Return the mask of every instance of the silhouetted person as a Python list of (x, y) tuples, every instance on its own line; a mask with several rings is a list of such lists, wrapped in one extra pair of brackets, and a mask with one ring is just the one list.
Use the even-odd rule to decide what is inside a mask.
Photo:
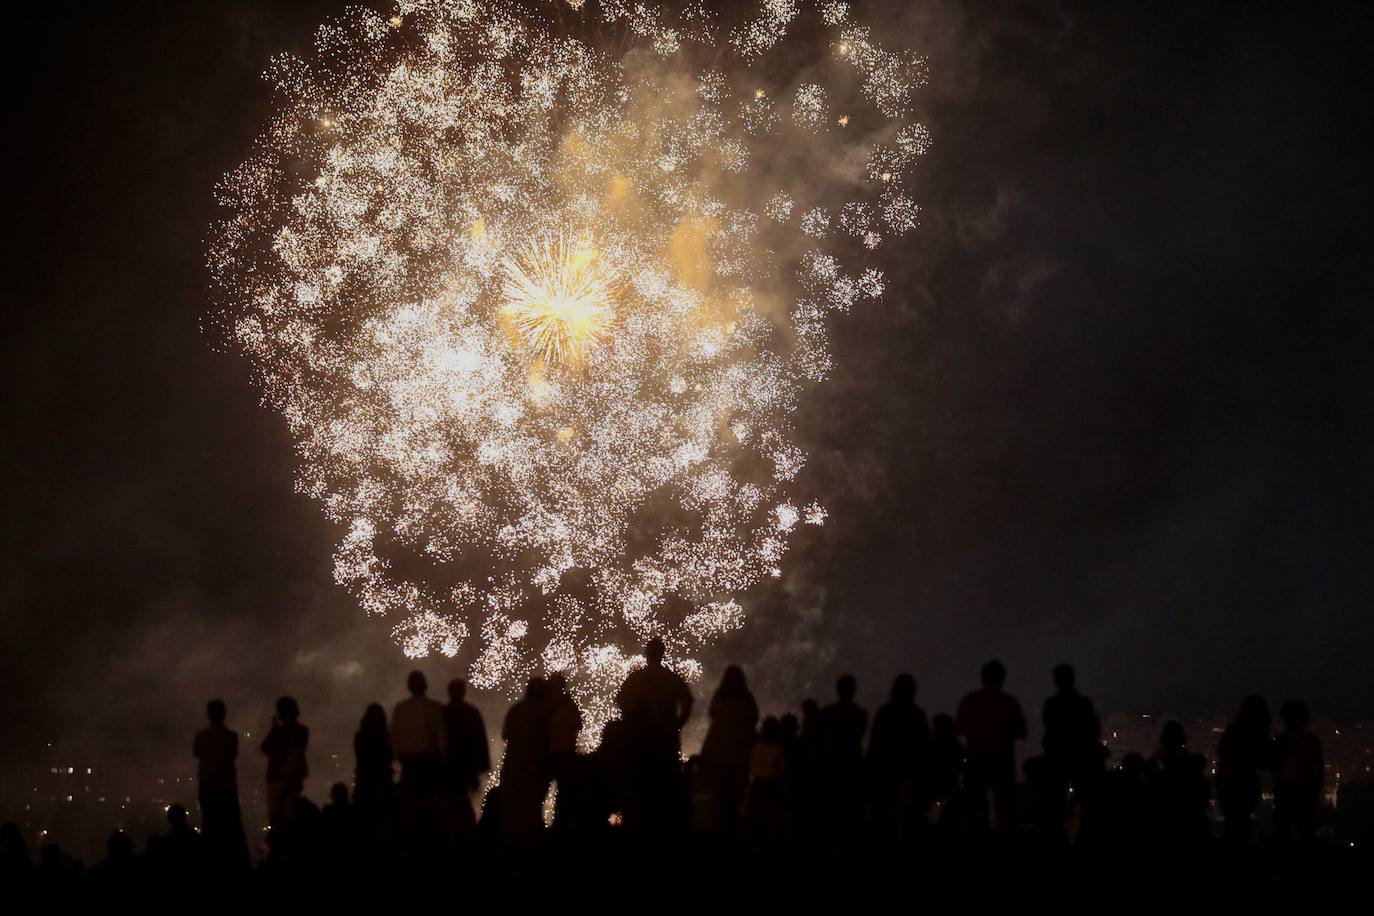
[(106, 845), (107, 854), (91, 871), (92, 883), (99, 894), (128, 894), (133, 890), (140, 877), (138, 860), (135, 854), (135, 844), (133, 838), (122, 830), (116, 830), (108, 837)]
[(22, 832), (17, 823), (9, 821), (0, 826), (0, 882), (12, 887), (13, 883), (26, 876), (31, 866), (26, 843)]
[(1044, 756), (1041, 766), (1041, 785), (1038, 794), (1046, 821), (1058, 824), (1064, 819), (1070, 788), (1076, 793), (1080, 806), (1090, 806), (1092, 796), (1101, 781), (1105, 756), (1100, 740), (1100, 720), (1090, 699), (1078, 692), (1075, 685), (1075, 671), (1071, 665), (1062, 662), (1052, 670), (1056, 693), (1045, 701), (1043, 708), (1043, 740)]
[(1129, 854), (1139, 848), (1145, 839), (1149, 806), (1147, 775), (1151, 772), (1144, 758), (1138, 753), (1128, 753), (1122, 759), (1120, 767), (1105, 773), (1098, 840), (1115, 852)]
[(308, 771), (306, 754), (309, 740), (309, 729), (299, 721), (300, 709), (293, 697), (283, 696), (276, 701), (276, 711), (271, 728), (261, 743), (261, 752), (268, 757), (267, 780), (267, 794), (270, 832), (269, 841), (274, 857), (286, 852), (293, 819)]
[(306, 796), (300, 796), (296, 800), (292, 816), (292, 825), (290, 851), (293, 861), (309, 866), (318, 865), (330, 851), (325, 841), (325, 833), (321, 808)]
[(531, 678), (524, 696), (510, 707), (503, 723), (502, 736), (506, 743), (500, 771), (500, 832), (503, 840), (527, 846), (538, 842), (543, 832), (543, 805), (548, 789), (547, 733), (548, 685), (542, 678)]
[(749, 750), (749, 783), (747, 799), (744, 808), (744, 832), (754, 840), (776, 841), (785, 835), (788, 827), (786, 788), (786, 761), (781, 724), (777, 718), (771, 716), (764, 719), (759, 731), (758, 739)]
[(853, 701), (858, 685), (853, 675), (845, 674), (836, 680), (836, 701), (822, 708), (817, 715), (817, 789), (822, 821), (831, 842), (841, 843), (848, 842), (861, 825), (863, 812), (863, 740), (868, 724), (867, 712)]
[(1141, 818), (1150, 829), (1151, 840), (1160, 852), (1194, 849), (1210, 840), (1210, 830), (1206, 817), (1209, 791), (1205, 774), (1205, 758), (1186, 749), (1186, 732), (1178, 721), (1169, 721), (1162, 727), (1159, 747), (1147, 763), (1144, 810)]
[(1323, 749), (1319, 740), (1307, 727), (1309, 716), (1306, 706), (1298, 700), (1288, 700), (1280, 707), (1280, 719), (1286, 728), (1274, 741), (1275, 796), (1275, 832), (1280, 841), (1309, 841), (1313, 838), (1324, 773)]
[(325, 805), (320, 814), (322, 831), (329, 858), (337, 863), (347, 862), (358, 856), (359, 828), (358, 813), (354, 804), (350, 803), (348, 786), (343, 783), (334, 783), (330, 790), (330, 802)]
[(187, 810), (181, 804), (172, 804), (167, 811), (168, 833), (150, 837), (147, 850), (150, 862), (163, 875), (179, 881), (188, 877), (199, 865), (202, 838), (189, 823)]
[(872, 786), (874, 819), (882, 834), (891, 839), (908, 837), (923, 825), (925, 805), (922, 778), (930, 747), (931, 736), (926, 714), (915, 702), (917, 687), (915, 679), (911, 674), (901, 674), (894, 679), (888, 701), (879, 708), (874, 718), (868, 753), (868, 765)]
[(732, 665), (727, 667), (709, 706), (710, 723), (700, 753), (706, 780), (715, 801), (714, 820), (715, 828), (730, 834), (734, 831), (750, 780), (750, 753), (755, 737), (755, 727), (759, 717), (756, 701), (748, 687), (744, 672), (739, 666)]
[(693, 703), (691, 691), (681, 677), (662, 664), (666, 649), (661, 639), (653, 638), (645, 646), (646, 665), (630, 672), (614, 698), (624, 720), (626, 747), (625, 823), (628, 828), (659, 830), (670, 828), (682, 817), (684, 805), (680, 768), (680, 730), (690, 716)]
[(475, 826), (475, 814), (472, 803), (472, 796), (478, 789), (481, 776), (491, 769), (490, 750), (484, 720), (477, 707), (465, 701), (466, 686), (462, 680), (454, 679), (448, 683), (449, 702), (444, 708), (444, 717), (446, 741), (445, 760), (449, 789), (454, 811), (454, 829), (460, 832), (467, 832)]
[(568, 689), (566, 674), (556, 671), (547, 679), (547, 769), (549, 777), (557, 784), (555, 800), (554, 823), (561, 830), (559, 823), (560, 817), (567, 827), (575, 817), (570, 813), (580, 805), (579, 793), (583, 788), (579, 785), (581, 760), (577, 752), (577, 744), (582, 725), (582, 716), (575, 700)]
[(444, 713), (442, 704), (426, 696), (428, 684), (423, 672), (413, 670), (407, 677), (407, 686), (410, 696), (396, 705), (391, 718), (390, 729), (392, 748), (401, 766), (400, 788), (403, 822), (407, 828), (420, 834), (415, 838), (433, 841), (439, 831), (444, 789), (444, 752), (445, 748)]
[(361, 829), (370, 839), (378, 839), (382, 837), (392, 816), (395, 797), (393, 765), (394, 757), (385, 711), (381, 704), (373, 703), (367, 706), (354, 737), (355, 769), (355, 782), (353, 802)]
[(225, 725), (226, 707), (220, 699), (207, 702), (206, 713), (209, 725), (195, 734), (192, 752), (198, 762), (198, 795), (204, 839), (208, 854), (213, 860), (225, 864), (240, 865), (246, 862), (247, 852), (236, 779), (236, 759), (239, 741), (237, 733)]
[(1224, 839), (1233, 844), (1246, 844), (1250, 842), (1252, 829), (1251, 820), (1260, 796), (1260, 770), (1272, 767), (1273, 751), (1270, 733), (1272, 718), (1269, 708), (1262, 697), (1251, 695), (1244, 700), (1240, 711), (1224, 731), (1217, 748), (1217, 795), (1224, 821)]
[(965, 786), (977, 806), (987, 805), (993, 828), (1002, 833), (1012, 826), (1015, 779), (1015, 742), (1027, 737), (1027, 727), (1021, 707), (1017, 700), (1002, 690), (1006, 674), (1005, 665), (993, 659), (984, 665), (981, 672), (982, 688), (965, 696), (959, 705), (956, 717), (957, 730), (964, 736), (966, 752)]

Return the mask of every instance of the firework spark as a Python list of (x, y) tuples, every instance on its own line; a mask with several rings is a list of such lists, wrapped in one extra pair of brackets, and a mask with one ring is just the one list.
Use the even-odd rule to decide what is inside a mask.
[(613, 281), (599, 266), (596, 248), (588, 243), (570, 245), (561, 237), (530, 244), (521, 258), (503, 260), (506, 277), (503, 293), (508, 299), (502, 313), (531, 352), (539, 356), (548, 365), (558, 367), (580, 367), (588, 353), (609, 334), (613, 315), (610, 304), (613, 294)]
[(594, 4), (405, 0), (387, 17), (363, 10), (319, 30), (314, 58), (277, 57), (267, 73), (278, 89), (277, 109), (254, 153), (218, 189), (225, 212), (210, 253), (227, 329), (252, 362), (266, 402), (283, 415), (298, 449), (298, 484), (342, 529), (333, 574), (371, 614), (387, 614), (406, 655), (465, 655), (476, 686), (510, 685), (539, 670), (567, 672), (595, 734), (609, 712), (604, 702), (651, 634), (666, 640), (671, 664), (692, 677), (701, 647), (743, 625), (747, 589), (781, 573), (788, 541), (803, 524), (821, 525), (826, 509), (797, 493), (805, 460), (791, 427), (801, 391), (827, 375), (829, 316), (881, 295), (884, 282), (871, 253), (917, 224), (908, 173), (929, 142), (925, 128), (906, 119), (922, 61), (881, 47), (842, 3), (765, 0), (752, 12), (711, 13), (700, 1), (665, 9), (617, 0)]

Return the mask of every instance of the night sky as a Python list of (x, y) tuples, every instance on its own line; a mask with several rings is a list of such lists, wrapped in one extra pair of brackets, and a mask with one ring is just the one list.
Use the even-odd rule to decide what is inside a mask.
[[(1101, 709), (1189, 714), (1233, 710), (1246, 692), (1306, 698), (1318, 716), (1372, 715), (1374, 467), (1369, 153), (1373, 8), (1367, 4), (906, 2), (857, 8), (930, 58), (920, 114), (935, 140), (916, 177), (923, 226), (888, 254), (889, 296), (834, 323), (835, 376), (808, 393), (799, 436), (813, 457), (805, 480), (824, 494), (831, 520), (798, 541), (781, 588), (755, 596), (750, 624), (707, 661), (744, 663), (770, 712), (819, 694), (842, 668), (859, 674), (862, 701), (876, 705), (894, 672), (914, 671), (928, 709), (949, 709), (993, 654), (1009, 664), (1009, 688), (1034, 708), (1050, 688), (1049, 667), (1069, 659)], [(336, 4), (258, 2), (34, 7), (6, 30), (12, 161), (0, 391), (0, 539), (0, 762), (20, 762), (50, 739), (125, 755), (184, 748), (209, 695), (223, 695), (239, 728), (260, 728), (279, 692), (300, 696), (308, 722), (344, 734), (369, 700), (398, 700), (409, 664), (330, 578), (335, 529), (292, 485), (292, 449), (282, 419), (261, 406), (246, 363), (203, 327), (211, 310), (205, 256), (216, 179), (245, 156), (269, 109), (263, 69), (272, 52), (307, 49), (313, 29)], [(424, 664), (434, 682), (463, 672), (436, 658)]]

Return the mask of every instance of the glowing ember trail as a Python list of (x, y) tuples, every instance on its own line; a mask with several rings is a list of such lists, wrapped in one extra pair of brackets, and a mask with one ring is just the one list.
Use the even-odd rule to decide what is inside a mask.
[(604, 700), (638, 659), (633, 653), (651, 634), (664, 638), (673, 667), (693, 678), (700, 648), (744, 623), (744, 591), (781, 571), (788, 538), (803, 524), (822, 524), (826, 510), (794, 492), (806, 457), (793, 440), (792, 419), (802, 389), (828, 374), (828, 316), (883, 294), (883, 275), (867, 261), (918, 221), (907, 176), (929, 141), (924, 127), (906, 120), (924, 66), (912, 53), (883, 50), (840, 2), (707, 6), (703, 4), (402, 1), (389, 17), (362, 10), (320, 29), (314, 58), (276, 57), (267, 72), (278, 91), (275, 113), (253, 153), (217, 190), (225, 211), (210, 256), (226, 330), (252, 361), (265, 401), (284, 416), (298, 449), (298, 485), (341, 527), (334, 574), (370, 614), (387, 615), (406, 655), (464, 655), (476, 686), (514, 685), (537, 671), (565, 671), (596, 735), (610, 712)]

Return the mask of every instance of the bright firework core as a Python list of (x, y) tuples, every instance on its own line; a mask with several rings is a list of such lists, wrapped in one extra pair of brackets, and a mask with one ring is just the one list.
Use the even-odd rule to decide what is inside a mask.
[(610, 303), (613, 293), (611, 279), (598, 262), (598, 253), (594, 245), (586, 240), (570, 246), (561, 234), (556, 238), (530, 244), (521, 258), (502, 261), (506, 274), (503, 293), (508, 301), (501, 312), (513, 331), (530, 351), (552, 367), (581, 367), (587, 353), (609, 333), (613, 316)]
[(594, 735), (609, 713), (606, 701), (650, 635), (664, 639), (672, 667), (695, 678), (702, 648), (743, 625), (749, 588), (781, 575), (788, 542), (802, 525), (822, 525), (826, 510), (805, 490), (793, 419), (804, 391), (829, 373), (828, 322), (883, 295), (873, 252), (917, 225), (908, 175), (929, 142), (924, 127), (906, 118), (924, 69), (913, 53), (884, 50), (841, 2), (687, 5), (682, 13), (614, 0), (588, 5), (471, 0), (403, 0), (390, 17), (363, 10), (320, 30), (314, 59), (276, 58), (269, 69), (280, 104), (255, 152), (218, 189), (226, 211), (210, 256), (229, 332), (251, 360), (266, 401), (285, 418), (299, 456), (297, 484), (342, 530), (333, 575), (370, 614), (387, 616), (406, 655), (464, 655), (475, 687), (515, 686), (537, 672), (565, 671)]

